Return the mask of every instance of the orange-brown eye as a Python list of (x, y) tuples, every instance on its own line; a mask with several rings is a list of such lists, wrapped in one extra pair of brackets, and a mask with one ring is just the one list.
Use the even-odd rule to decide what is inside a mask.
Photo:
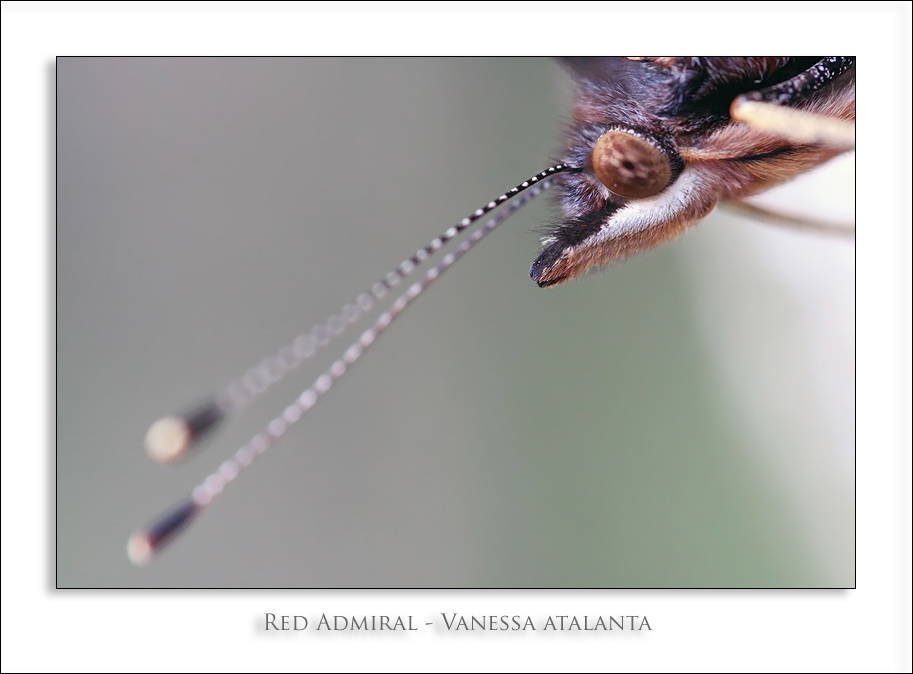
[(602, 135), (595, 145), (592, 156), (593, 167), (597, 177), (612, 193), (622, 197), (635, 199), (653, 196), (663, 191), (669, 183), (672, 173), (672, 166), (666, 153), (653, 143), (646, 139), (621, 130), (611, 130)]

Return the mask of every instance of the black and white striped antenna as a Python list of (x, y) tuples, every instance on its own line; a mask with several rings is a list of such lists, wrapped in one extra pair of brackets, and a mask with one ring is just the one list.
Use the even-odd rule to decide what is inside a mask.
[(524, 191), (531, 190), (474, 232), (436, 265), (427, 271), (423, 279), (414, 283), (321, 376), (260, 432), (192, 490), (191, 495), (148, 527), (133, 534), (128, 541), (128, 555), (136, 564), (144, 564), (181, 531), (258, 457), (273, 445), (318, 402), (401, 313), (414, 300), (442, 274), (491, 231), (550, 185), (549, 177), (574, 168), (566, 164), (558, 164), (543, 171), (498, 197), (434, 239), (337, 312), (232, 381), (222, 390), (185, 414), (163, 417), (151, 426), (146, 437), (147, 452), (157, 461), (170, 462), (184, 456), (197, 441), (291, 372), (372, 309), (394, 287), (410, 275), (434, 253), (483, 216)]

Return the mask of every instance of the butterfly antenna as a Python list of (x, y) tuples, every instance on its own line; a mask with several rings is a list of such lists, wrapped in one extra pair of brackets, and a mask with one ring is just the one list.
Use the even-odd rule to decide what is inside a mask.
[[(444, 272), (500, 224), (550, 185), (548, 177), (573, 168), (560, 163), (538, 174), (481, 208), (420, 251), (436, 250), (470, 224), (505, 201), (530, 188), (530, 191), (474, 232), (436, 265), (427, 271), (423, 279), (412, 284), (405, 293), (395, 300), (390, 309), (381, 314), (372, 327), (365, 331), (322, 375), (263, 430), (193, 489), (190, 496), (147, 528), (133, 534), (128, 543), (128, 555), (136, 564), (143, 564), (177, 535), (259, 456), (264, 453), (274, 444), (317, 403), (405, 309)], [(183, 419), (188, 425), (194, 420)], [(219, 401), (215, 400), (210, 404), (217, 405)], [(403, 271), (403, 265), (396, 269)]]
[(386, 274), (369, 288), (326, 319), (261, 361), (227, 384), (223, 389), (184, 412), (163, 417), (152, 424), (146, 434), (145, 443), (148, 454), (159, 463), (170, 463), (182, 458), (201, 440), (228, 418), (238, 413), (252, 401), (296, 369), (324, 346), (343, 334), (347, 328), (368, 312), (395, 287), (433, 254), (486, 214), (511, 198), (549, 176), (570, 169), (568, 165), (560, 164), (550, 168), (493, 200), (444, 232)]

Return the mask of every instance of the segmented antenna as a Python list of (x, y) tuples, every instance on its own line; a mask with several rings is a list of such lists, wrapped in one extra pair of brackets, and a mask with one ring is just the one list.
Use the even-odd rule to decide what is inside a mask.
[[(190, 496), (147, 528), (132, 535), (128, 543), (128, 555), (136, 564), (143, 564), (181, 531), (258, 457), (274, 444), (317, 403), (405, 309), (445, 271), (500, 224), (550, 185), (548, 177), (573, 168), (560, 163), (536, 175), (479, 209), (436, 239), (385, 277), (383, 294), (411, 272), (417, 264), (483, 215), (527, 189), (531, 190), (473, 233), (425, 274), (424, 279), (415, 283), (392, 304), (391, 308), (380, 315), (373, 326), (367, 330), (306, 390), (262, 431), (192, 490)], [(217, 424), (209, 417), (226, 416), (218, 398), (179, 420), (188, 427), (190, 439)], [(359, 312), (348, 323), (353, 322), (380, 298), (374, 292), (376, 285), (371, 289), (371, 303), (367, 308), (357, 300), (346, 307), (358, 306)], [(285, 348), (275, 356), (267, 359), (259, 367), (281, 357)], [(282, 368), (280, 378), (296, 367), (300, 361), (290, 368)], [(335, 317), (348, 317), (345, 307)], [(317, 327), (327, 328), (332, 317)], [(340, 322), (340, 335), (346, 323)], [(320, 346), (329, 341), (332, 332)], [(393, 283), (391, 274), (398, 278)], [(152, 427), (163, 424), (161, 420)]]
[(184, 413), (165, 416), (152, 424), (146, 434), (145, 445), (148, 453), (155, 460), (162, 463), (172, 462), (184, 457), (197, 442), (210, 433), (224, 420), (238, 413), (252, 401), (297, 368), (369, 311), (395, 287), (434, 253), (487, 213), (526, 189), (549, 176), (570, 169), (567, 165), (559, 164), (542, 172), (478, 209), (416, 252), (335, 313), (258, 363), (233, 380), (220, 391)]

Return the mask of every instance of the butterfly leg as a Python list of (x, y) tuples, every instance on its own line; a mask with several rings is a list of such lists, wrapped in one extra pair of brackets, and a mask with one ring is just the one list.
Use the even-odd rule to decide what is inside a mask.
[(732, 103), (730, 113), (731, 119), (744, 122), (760, 130), (803, 144), (820, 144), (847, 150), (855, 148), (855, 84), (841, 87), (834, 96), (816, 96), (819, 90), (831, 85), (839, 86), (838, 79), (856, 66), (853, 57), (826, 57), (812, 67), (785, 81), (766, 88), (740, 95)]

